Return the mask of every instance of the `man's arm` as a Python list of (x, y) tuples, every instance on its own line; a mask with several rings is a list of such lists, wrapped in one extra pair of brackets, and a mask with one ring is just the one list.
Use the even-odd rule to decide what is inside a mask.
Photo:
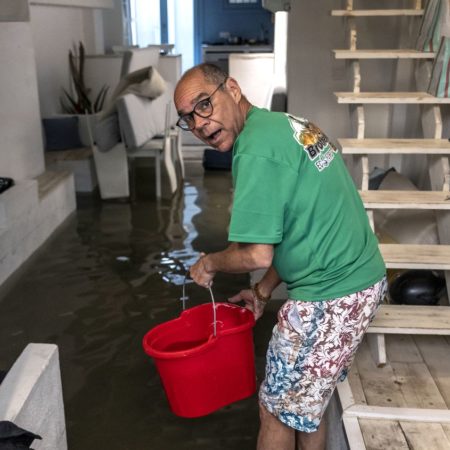
[(258, 291), (265, 297), (271, 298), (270, 297), (274, 289), (281, 283), (281, 279), (273, 266), (271, 266), (264, 275), (258, 283)]
[(224, 250), (219, 252), (203, 255), (190, 269), (190, 274), (194, 281), (198, 284), (205, 287), (209, 286), (216, 273), (216, 272), (237, 273), (244, 273), (259, 269), (269, 268), (271, 266), (273, 257), (273, 246), (269, 244), (258, 244), (232, 243)]
[(257, 293), (265, 298), (263, 301), (256, 295), (256, 286), (254, 286), (250, 289), (241, 290), (238, 294), (228, 299), (229, 302), (236, 303), (243, 301), (246, 308), (253, 312), (256, 321), (263, 315), (265, 305), (270, 298), (271, 294), (276, 287), (280, 284), (281, 280), (278, 274), (272, 265), (266, 272), (262, 278), (257, 284)]

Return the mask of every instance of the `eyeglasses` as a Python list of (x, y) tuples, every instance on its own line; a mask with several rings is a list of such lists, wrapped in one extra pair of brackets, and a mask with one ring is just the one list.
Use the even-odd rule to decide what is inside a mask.
[(222, 83), (220, 83), (216, 89), (212, 92), (210, 96), (206, 98), (201, 100), (194, 106), (193, 110), (189, 113), (184, 114), (180, 116), (176, 124), (178, 126), (182, 129), (188, 131), (195, 129), (195, 119), (194, 114), (202, 118), (206, 118), (210, 117), (213, 113), (214, 109), (212, 104), (211, 99), (216, 92), (224, 85), (227, 80), (226, 78)]

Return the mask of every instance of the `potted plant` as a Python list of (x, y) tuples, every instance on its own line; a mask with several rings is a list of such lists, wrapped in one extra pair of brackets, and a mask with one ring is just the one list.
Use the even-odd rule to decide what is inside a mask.
[(69, 114), (78, 115), (80, 138), (83, 144), (87, 145), (91, 142), (88, 125), (93, 125), (94, 115), (102, 110), (109, 87), (105, 83), (93, 98), (90, 88), (86, 86), (84, 79), (85, 51), (83, 44), (79, 41), (78, 52), (74, 52), (70, 49), (68, 57), (70, 72), (74, 91), (73, 95), (63, 88), (63, 95), (60, 101), (63, 112)]

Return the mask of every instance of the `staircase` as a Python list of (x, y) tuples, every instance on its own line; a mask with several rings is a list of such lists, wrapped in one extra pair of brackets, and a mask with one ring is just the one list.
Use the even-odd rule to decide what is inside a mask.
[[(356, 139), (339, 139), (338, 142), (343, 154), (351, 155), (361, 169), (358, 178), (361, 195), (373, 226), (373, 209), (431, 209), (439, 211), (441, 228), (445, 227), (446, 220), (450, 206), (449, 182), (450, 178), (448, 159), (450, 152), (450, 142), (442, 137), (440, 105), (450, 103), (450, 98), (437, 98), (425, 92), (426, 80), (421, 83), (423, 90), (415, 92), (361, 92), (361, 78), (360, 59), (414, 59), (428, 65), (428, 71), (435, 54), (430, 52), (423, 52), (412, 49), (365, 50), (357, 49), (357, 35), (356, 22), (358, 17), (413, 16), (421, 16), (423, 12), (421, 1), (416, 1), (412, 9), (379, 9), (361, 10), (353, 9), (353, 1), (347, 0), (347, 10), (332, 10), (332, 16), (346, 17), (349, 29), (349, 49), (339, 49), (333, 51), (336, 58), (348, 60), (353, 72), (353, 90), (349, 92), (334, 92), (338, 103), (350, 105), (355, 116), (356, 128)], [(439, 165), (430, 173), (434, 191), (369, 191), (369, 158), (373, 155), (396, 155), (422, 154), (434, 159), (431, 165)], [(425, 106), (422, 113), (425, 134), (430, 136), (426, 139), (368, 139), (365, 135), (365, 109), (373, 105), (391, 105), (393, 104), (416, 104)], [(450, 246), (444, 244), (450, 243), (444, 236), (440, 236), (441, 246), (426, 245), (382, 244), (380, 246), (388, 268), (420, 268), (448, 270), (450, 266)], [(440, 176), (436, 178), (436, 171), (440, 171)], [(449, 283), (449, 274), (445, 274)]]
[[(345, 10), (333, 10), (331, 16), (345, 18), (348, 31), (349, 48), (332, 50), (336, 59), (346, 60), (351, 67), (353, 88), (350, 92), (334, 92), (337, 102), (350, 108), (356, 137), (338, 139), (339, 148), (353, 164), (355, 180), (372, 226), (375, 232), (374, 211), (380, 209), (435, 210), (439, 236), (439, 245), (417, 245), (397, 243), (380, 243), (380, 249), (388, 269), (424, 269), (444, 271), (450, 293), (450, 171), (449, 166), (450, 142), (442, 136), (441, 105), (450, 104), (450, 98), (438, 98), (426, 92), (435, 53), (419, 51), (412, 48), (392, 49), (357, 49), (358, 33), (358, 18), (410, 16), (410, 21), (419, 20), (424, 12), (422, 0), (413, 0), (411, 9), (354, 9), (353, 0), (347, 0)], [(370, 326), (367, 338), (377, 365), (382, 366), (387, 362), (384, 334), (405, 334), (450, 335), (450, 309), (447, 305), (434, 307), (382, 304), (380, 312)], [(409, 158), (413, 155), (424, 155), (431, 182), (431, 191), (369, 190), (369, 176), (372, 159), (381, 155), (387, 158)], [(375, 108), (381, 105), (419, 105), (424, 138), (367, 138), (366, 133), (366, 113), (368, 108)], [(380, 69), (387, 59), (393, 60), (408, 59), (414, 61), (417, 92), (365, 92), (361, 90), (362, 75), (360, 60), (379, 60)], [(344, 421), (349, 436), (351, 421), (356, 427), (351, 430), (358, 432), (357, 420), (347, 415), (344, 408)], [(400, 408), (391, 408), (390, 415), (403, 414)], [(441, 413), (450, 420), (448, 409)], [(423, 414), (419, 414), (417, 420), (423, 420)]]

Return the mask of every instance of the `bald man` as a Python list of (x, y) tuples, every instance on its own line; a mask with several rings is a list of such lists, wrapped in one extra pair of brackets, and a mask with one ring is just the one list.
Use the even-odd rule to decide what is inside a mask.
[(174, 101), (179, 115), (178, 126), (191, 132), (204, 142), (222, 152), (233, 151), (232, 169), (234, 194), (229, 231), (229, 246), (220, 252), (205, 254), (189, 269), (195, 283), (205, 287), (210, 287), (216, 272), (243, 273), (265, 268), (265, 274), (259, 282), (228, 300), (235, 303), (243, 301), (257, 319), (261, 316), (273, 290), (283, 281), (287, 284), (289, 298), (280, 309), (267, 352), (266, 374), (259, 393), (261, 423), (257, 446), (257, 450), (293, 450), (295, 441), (302, 450), (325, 450), (325, 425), (323, 416), (337, 382), (345, 378), (356, 351), (386, 291), (385, 267), (359, 195), (340, 155), (322, 131), (308, 120), (279, 112), (272, 112), (252, 106), (242, 93), (237, 81), (212, 64), (202, 64), (186, 71), (175, 88)]

